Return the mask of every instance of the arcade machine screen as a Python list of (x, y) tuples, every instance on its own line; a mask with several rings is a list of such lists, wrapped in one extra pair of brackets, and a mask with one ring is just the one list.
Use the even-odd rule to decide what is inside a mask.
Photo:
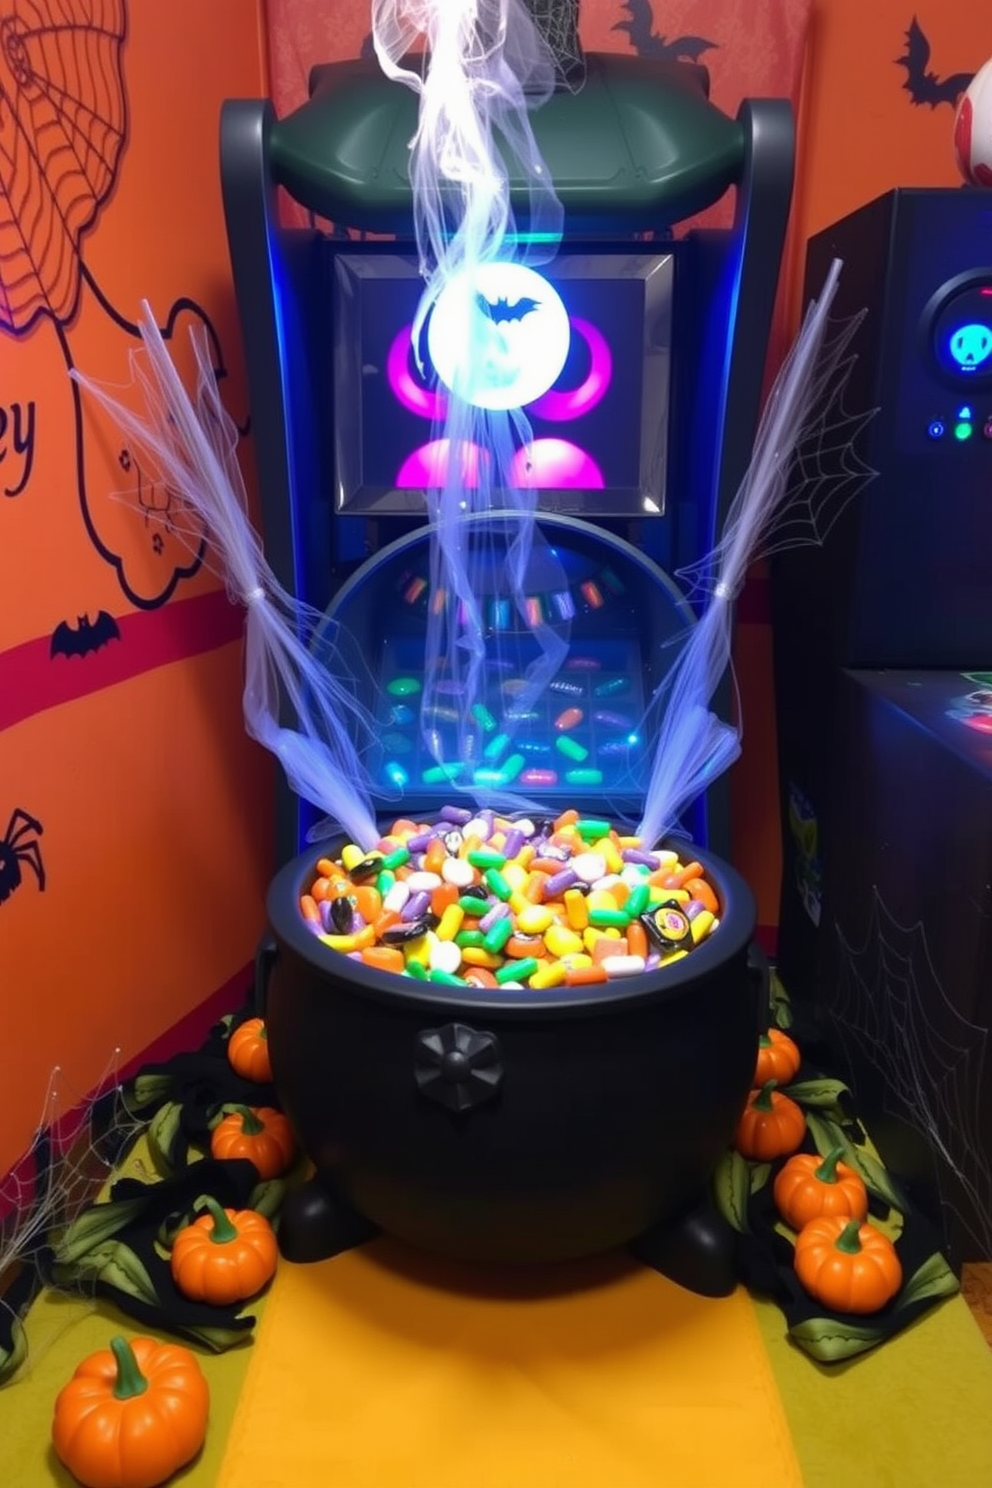
[[(645, 252), (641, 245), (626, 251), (567, 248), (546, 268), (523, 277), (518, 265), (493, 265), (489, 313), (511, 331), (521, 355), (520, 401), (533, 435), (516, 477), (540, 487), (542, 509), (618, 519), (665, 513), (674, 266), (673, 253)], [(443, 382), (434, 363), (445, 356), (443, 339), (429, 317), (415, 350), (410, 337), (423, 286), (414, 256), (391, 253), (335, 253), (331, 259), (335, 326), (335, 436), (336, 504), (339, 512), (407, 513), (423, 509), (422, 491), (429, 482), (434, 425), (443, 411)], [(553, 359), (551, 380), (540, 375), (548, 357)]]
[[(667, 514), (674, 255), (635, 245), (627, 249), (564, 249), (541, 276), (568, 325), (558, 374), (541, 378), (541, 364), (556, 333), (540, 284), (501, 276), (486, 290), (497, 317), (512, 317), (530, 387), (520, 392), (531, 435), (524, 468), (539, 487), (539, 542), (534, 546), (522, 613), (499, 587), (511, 523), (501, 535), (488, 517), (478, 539), (492, 560), (491, 582), (484, 557), (477, 564), (486, 653), (484, 692), (472, 709), (478, 737), (473, 759), (459, 759), (454, 744), (460, 724), (458, 681), (436, 676), (431, 709), (424, 708), (426, 635), (431, 609), (445, 598), (432, 587), (429, 543), (423, 526), (381, 550), (343, 586), (328, 613), (337, 644), (345, 636), (377, 726), (375, 777), (387, 798), (427, 806), (450, 797), (452, 785), (478, 791), (507, 789), (550, 802), (593, 800), (634, 811), (646, 788), (652, 699), (694, 618), (678, 586), (638, 548), (588, 518), (603, 518), (622, 525)], [(428, 319), (415, 356), (411, 333), (423, 286), (415, 259), (390, 247), (380, 252), (336, 252), (332, 257), (335, 315), (335, 503), (339, 515), (422, 516), (443, 406), (443, 343)], [(540, 696), (523, 711), (517, 703), (540, 649), (533, 632), (543, 624), (568, 628), (568, 654)], [(465, 541), (476, 540), (469, 518)]]

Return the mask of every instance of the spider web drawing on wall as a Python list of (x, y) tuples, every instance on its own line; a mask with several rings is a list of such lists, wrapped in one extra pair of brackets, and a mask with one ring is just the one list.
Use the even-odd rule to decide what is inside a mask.
[(932, 1152), (941, 1202), (975, 1244), (975, 1255), (992, 1255), (992, 1166), (983, 1148), (980, 1125), (980, 1097), (985, 1077), (989, 1029), (962, 1016), (946, 993), (933, 964), (923, 923), (903, 927), (890, 913), (875, 888), (863, 941), (858, 945), (836, 924), (835, 928), (841, 950), (840, 974), (825, 994), (833, 1030), (852, 1065), (857, 1055), (866, 1056), (882, 1078), (886, 1113), (912, 1124)]
[(80, 244), (85, 233), (92, 228), (113, 187), (126, 134), (127, 114), (121, 54), (126, 30), (125, 0), (15, 0), (11, 7), (0, 11), (0, 326), (16, 335), (26, 333), (40, 316), (48, 315), (62, 324), (73, 316), (80, 289)]

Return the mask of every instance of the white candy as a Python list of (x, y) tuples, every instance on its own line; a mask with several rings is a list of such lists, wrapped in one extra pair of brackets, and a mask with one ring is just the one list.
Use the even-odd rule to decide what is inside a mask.
[(458, 858), (448, 858), (441, 864), (441, 873), (444, 881), (458, 888), (465, 888), (474, 883), (476, 874), (473, 867), (467, 860)]
[(605, 858), (600, 854), (592, 852), (585, 852), (579, 854), (572, 859), (569, 865), (581, 881), (592, 884), (606, 875), (606, 865)]
[(592, 885), (593, 889), (610, 891), (623, 882), (621, 876), (617, 874), (608, 874), (594, 881)]
[(462, 828), (463, 838), (475, 837), (484, 841), (488, 840), (490, 833), (490, 828), (487, 822), (480, 818), (473, 818)]
[(533, 821), (525, 818), (514, 822), (513, 825), (515, 829), (523, 833), (526, 838), (531, 838), (535, 835), (536, 827)]
[(619, 955), (604, 958), (600, 964), (608, 977), (623, 977), (638, 974), (645, 970), (645, 958), (639, 955)]
[(424, 892), (430, 892), (441, 886), (442, 880), (438, 874), (425, 871), (419, 871), (410, 874), (405, 881), (411, 893)]
[(398, 912), (402, 910), (411, 895), (411, 890), (407, 881), (397, 880), (389, 889), (383, 899), (383, 910), (392, 911)]
[(452, 941), (437, 940), (429, 946), (428, 961), (431, 969), (453, 975), (457, 972), (461, 964), (462, 956), (461, 948)]

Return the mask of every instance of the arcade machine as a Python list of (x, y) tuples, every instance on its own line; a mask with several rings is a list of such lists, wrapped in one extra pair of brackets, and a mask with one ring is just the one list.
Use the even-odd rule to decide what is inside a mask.
[(878, 410), (859, 435), (856, 453), (875, 475), (840, 513), (821, 545), (781, 554), (771, 565), (784, 865), (778, 969), (795, 1002), (828, 1039), (885, 1160), (944, 1228), (956, 1261), (992, 1255), (992, 1182), (984, 1156), (992, 1137), (992, 1105), (982, 1063), (989, 1019), (989, 883), (992, 876), (992, 755), (987, 730), (992, 628), (992, 203), (986, 190), (965, 188), (892, 190), (811, 239), (807, 259), (807, 292), (836, 254), (846, 263), (834, 311), (840, 317), (865, 312), (852, 344), (856, 359), (846, 401), (850, 411)]
[[(649, 744), (635, 726), (693, 612), (677, 572), (707, 554), (749, 461), (793, 181), (793, 122), (785, 101), (748, 101), (732, 119), (711, 104), (702, 67), (592, 54), (582, 92), (555, 94), (533, 117), (536, 139), (565, 211), (564, 243), (544, 274), (566, 307), (570, 350), (558, 380), (524, 407), (541, 457), (540, 526), (555, 563), (527, 575), (532, 613), (571, 620), (571, 652), (585, 663), (555, 681), (506, 756), (496, 727), (473, 784), (509, 783), (542, 802), (637, 811)], [(222, 119), (222, 179), (231, 258), (246, 355), (267, 557), (282, 585), (348, 637), (377, 702), (381, 755), (373, 764), (393, 815), (427, 812), (450, 798), (449, 778), (424, 752), (416, 715), (431, 594), (423, 487), (436, 395), (411, 353), (410, 330), (422, 288), (414, 242), (407, 148), (416, 126), (416, 99), (371, 62), (354, 60), (315, 68), (306, 104), (282, 120), (267, 102), (231, 101)], [(300, 852), (314, 818), (279, 777), (277, 823), (279, 862)], [(727, 854), (729, 826), (725, 783), (719, 784), (687, 823), (695, 838)], [(494, 593), (487, 617), (503, 657), (529, 658), (527, 628)], [(732, 191), (736, 194), (732, 227), (674, 238), (673, 229)], [(278, 219), (279, 188), (309, 212), (312, 229), (286, 229)], [(495, 726), (505, 679), (494, 669), (490, 707)], [(573, 707), (582, 724), (564, 735), (554, 721)]]

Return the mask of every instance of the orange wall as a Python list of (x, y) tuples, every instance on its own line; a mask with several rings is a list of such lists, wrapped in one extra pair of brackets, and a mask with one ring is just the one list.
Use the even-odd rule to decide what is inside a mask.
[[(162, 516), (141, 509), (135, 493), (138, 471), (115, 432), (86, 409), (77, 424), (69, 365), (104, 383), (127, 384), (139, 301), (148, 298), (162, 327), (179, 298), (191, 299), (215, 328), (231, 413), (243, 422), (246, 406), (218, 183), (218, 110), (224, 97), (265, 92), (255, 0), (67, 1), (58, 14), (80, 17), (60, 38), (24, 33), (15, 7), (0, 50), (0, 602), (0, 834), (17, 808), (42, 825), (41, 835), (22, 819), (18, 847), (36, 843), (45, 877), (43, 892), (29, 856), (20, 858), (18, 887), (0, 848), (0, 1175), (28, 1145), (53, 1065), (59, 1065), (63, 1107), (89, 1092), (115, 1057), (126, 1063), (246, 966), (262, 923), (269, 837), (269, 765), (245, 739), (240, 717), (241, 619), (207, 569), (176, 579), (192, 558)], [(101, 616), (107, 643), (84, 654), (66, 654), (62, 622)], [(168, 500), (142, 473), (141, 503), (162, 508)], [(81, 99), (92, 115), (57, 113), (61, 96)], [(175, 325), (182, 336), (197, 312), (186, 310)], [(31, 171), (34, 150), (45, 171)]]

